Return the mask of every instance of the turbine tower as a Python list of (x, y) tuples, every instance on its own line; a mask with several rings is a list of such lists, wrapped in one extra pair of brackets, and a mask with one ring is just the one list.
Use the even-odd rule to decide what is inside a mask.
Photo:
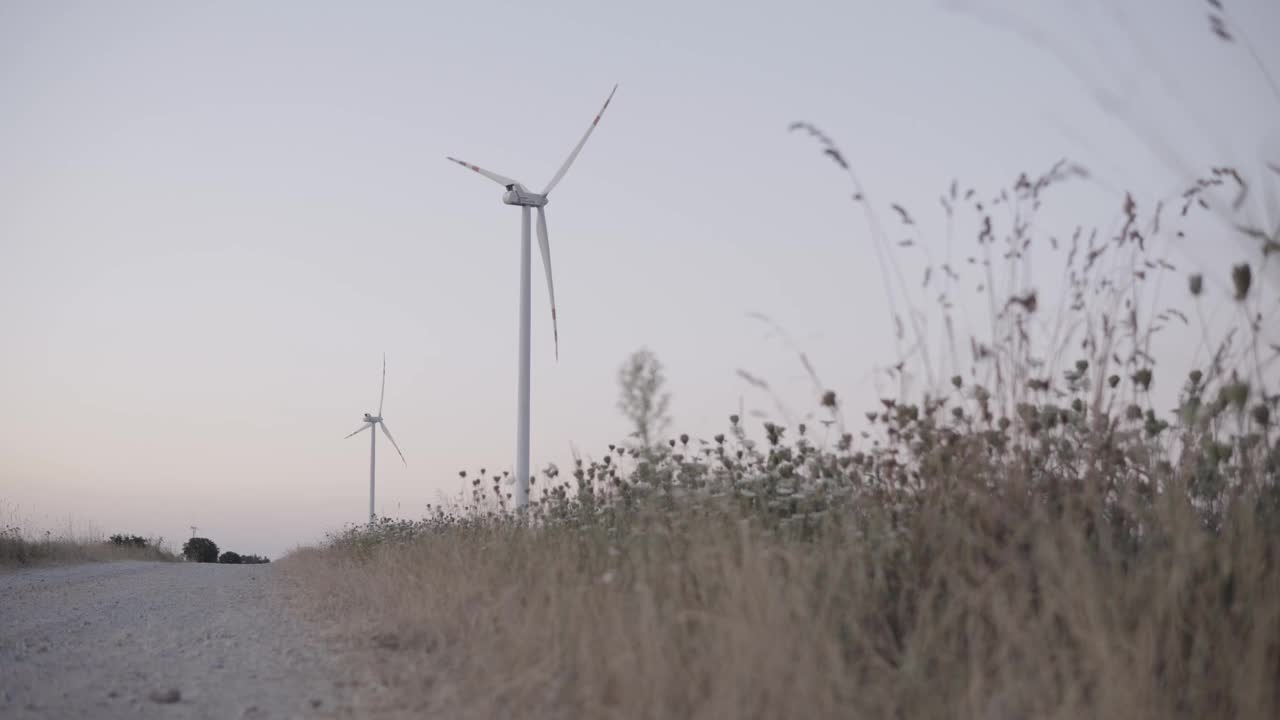
[[(394, 439), (390, 433), (382, 416), (383, 403), (385, 396), (386, 360), (384, 353), (383, 360), (381, 390), (377, 415), (365, 413), (362, 426), (348, 435), (343, 439), (349, 438), (371, 428), (380, 427), (407, 467), (407, 462)], [(370, 455), (369, 504), (369, 522), (372, 523), (376, 520), (375, 507), (376, 447), (377, 433), (375, 429), (371, 434)]]
[(529, 470), (530, 401), (530, 342), (531, 208), (537, 209), (537, 232), (550, 300), (555, 352), (558, 360), (558, 331), (552, 274), (549, 240), (544, 210), (550, 193), (562, 179), (579, 154), (607, 108), (617, 88), (615, 84), (601, 109), (578, 143), (541, 193), (533, 193), (517, 181), (452, 157), (448, 159), (504, 186), (503, 203), (521, 208), (521, 256), (520, 273), (517, 437), (515, 506), (520, 509), (527, 505), (530, 475)]

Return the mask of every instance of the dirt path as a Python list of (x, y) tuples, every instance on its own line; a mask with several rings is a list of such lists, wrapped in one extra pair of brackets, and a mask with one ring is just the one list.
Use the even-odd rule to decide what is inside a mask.
[(285, 608), (281, 578), (272, 565), (240, 566), (175, 563), (118, 562), (0, 573), (0, 718), (279, 718), (350, 717), (351, 684), (343, 669)]

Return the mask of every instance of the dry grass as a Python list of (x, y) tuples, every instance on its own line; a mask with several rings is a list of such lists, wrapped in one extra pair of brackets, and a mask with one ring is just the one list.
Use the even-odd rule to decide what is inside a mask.
[[(992, 306), (989, 336), (970, 338), (970, 367), (916, 401), (885, 399), (859, 437), (843, 431), (834, 446), (810, 441), (805, 428), (765, 424), (764, 442), (751, 439), (735, 415), (728, 432), (704, 442), (683, 436), (650, 450), (613, 446), (600, 460), (577, 463), (567, 479), (551, 466), (537, 479), (540, 498), (525, 518), (508, 513), (506, 475), (471, 475), (472, 500), (458, 511), (435, 510), (423, 521), (385, 521), (337, 534), (323, 547), (298, 552), (284, 561), (305, 608), (338, 623), (374, 688), (369, 709), (459, 717), (678, 717), (1124, 718), (1280, 717), (1280, 445), (1274, 429), (1278, 396), (1267, 393), (1267, 369), (1280, 354), (1262, 320), (1267, 302), (1237, 267), (1218, 293), (1243, 319), (1231, 328), (1191, 328), (1203, 364), (1184, 377), (1175, 412), (1161, 411), (1151, 392), (1160, 377), (1150, 338), (1183, 314), (1150, 297), (1142, 284), (1173, 267), (1150, 257), (1157, 232), (1139, 236), (1136, 209), (1127, 197), (1124, 230), (1107, 240), (1080, 233), (1067, 245), (1065, 306), (1047, 320), (1035, 292), (1013, 277)], [(977, 244), (985, 249), (1005, 238), (1008, 263), (1020, 267), (1030, 238), (1002, 230), (984, 213)], [(1035, 181), (1021, 177), (1010, 197), (1038, 206), (1040, 191), (1062, 177), (1057, 169)], [(843, 430), (838, 398), (826, 391), (819, 406)], [(1197, 274), (1185, 284), (1198, 307), (1210, 292)], [(901, 379), (917, 353), (889, 370)], [(1014, 210), (1013, 229), (1030, 223)], [(977, 263), (980, 280), (997, 276)]]
[(145, 546), (112, 543), (108, 538), (92, 535), (55, 535), (48, 533), (36, 536), (23, 532), (16, 526), (0, 528), (0, 572), (31, 566), (54, 565), (125, 560), (176, 561), (176, 556), (164, 546), (162, 539), (148, 540)]
[[(536, 477), (540, 498), (526, 516), (510, 514), (506, 475), (470, 475), (471, 500), (459, 510), (434, 509), (424, 521), (385, 521), (337, 534), (321, 547), (296, 552), (283, 562), (304, 608), (336, 623), (373, 688), (367, 710), (448, 717), (629, 718), (1280, 718), (1280, 451), (1274, 369), (1280, 358), (1274, 291), (1257, 282), (1273, 274), (1280, 224), (1231, 216), (1252, 189), (1232, 168), (1214, 168), (1183, 193), (1144, 205), (1126, 194), (1114, 222), (1051, 234), (1035, 218), (1052, 187), (1087, 178), (1087, 171), (1065, 161), (989, 196), (955, 183), (940, 199), (947, 229), (944, 242), (926, 243), (912, 210), (895, 204), (893, 238), (841, 149), (814, 126), (796, 123), (848, 177), (880, 266), (897, 335), (897, 361), (886, 373), (898, 391), (866, 414), (865, 430), (848, 432), (837, 395), (820, 391), (815, 412), (839, 440), (811, 440), (804, 426), (764, 425), (764, 441), (753, 440), (735, 415), (727, 432), (704, 441), (681, 436), (656, 449), (613, 446), (596, 461), (578, 462), (566, 478), (552, 465)], [(1169, 248), (1206, 228), (1214, 243), (1229, 235), (1250, 254), (1225, 277), (1178, 271)], [(824, 387), (804, 354), (799, 357), (816, 388)], [(1172, 332), (1179, 350), (1156, 357)], [(769, 393), (765, 381), (743, 370), (743, 379)], [(905, 268), (904, 255), (922, 257), (922, 268)]]
[(320, 614), (343, 618), (368, 654), (358, 657), (377, 684), (391, 688), (399, 707), (454, 717), (751, 717), (1070, 718), (1277, 717), (1280, 707), (1280, 577), (1276, 564), (1277, 498), (1242, 503), (1217, 532), (1205, 528), (1193, 508), (1169, 494), (1142, 514), (1143, 539), (1099, 527), (1114, 522), (1080, 494), (1061, 499), (1071, 508), (1056, 510), (1025, 492), (994, 492), (977, 476), (924, 493), (909, 510), (841, 514), (804, 533), (768, 530), (759, 519), (733, 510), (688, 507), (631, 519), (625, 531), (606, 523), (535, 528), (499, 523), (458, 525), (403, 542), (337, 546), (295, 554), (285, 564)]
[[(1176, 268), (1156, 253), (1163, 237), (1182, 233), (1160, 203), (1147, 223), (1126, 196), (1117, 233), (1076, 233), (1042, 250), (1063, 262), (1062, 307), (1045, 309), (1026, 269), (1033, 215), (1046, 188), (1084, 174), (1061, 163), (1039, 178), (1020, 177), (1001, 197), (1008, 223), (955, 186), (943, 203), (948, 215), (970, 201), (977, 219), (973, 267), (980, 303), (989, 305), (988, 331), (968, 335), (968, 359), (956, 352), (958, 300), (970, 278), (940, 263), (942, 335), (929, 362), (927, 323), (899, 334), (916, 338), (889, 372), (902, 391), (866, 415), (866, 430), (847, 433), (836, 394), (822, 392), (818, 408), (840, 432), (838, 442), (811, 441), (804, 426), (764, 425), (764, 442), (753, 440), (735, 415), (727, 432), (704, 441), (681, 436), (658, 448), (612, 447), (598, 461), (577, 462), (567, 479), (552, 465), (537, 478), (538, 500), (525, 517), (509, 513), (507, 475), (472, 474), (470, 503), (457, 510), (434, 509), (424, 521), (386, 521), (336, 534), (325, 546), (295, 553), (284, 562), (304, 608), (337, 623), (373, 687), (369, 709), (459, 717), (594, 717), (1123, 718), (1280, 717), (1280, 444), (1274, 429), (1280, 397), (1267, 389), (1280, 346), (1267, 332), (1268, 296), (1249, 276), (1266, 268), (1280, 229), (1265, 231), (1255, 264), (1240, 263), (1222, 280), (1194, 274), (1178, 282), (1198, 317), (1211, 299), (1237, 320), (1199, 327), (1150, 285)], [(1181, 327), (1197, 348), (1186, 375), (1168, 372), (1153, 354), (1153, 335)], [(1218, 169), (1183, 196), (1182, 216), (1206, 193), (1244, 183), (1232, 170)], [(814, 131), (828, 156), (848, 167), (832, 141)], [(947, 364), (958, 370), (945, 384), (933, 378)]]

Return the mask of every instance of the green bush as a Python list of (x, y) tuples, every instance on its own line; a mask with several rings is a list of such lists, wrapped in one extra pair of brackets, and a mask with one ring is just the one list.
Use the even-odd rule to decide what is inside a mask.
[(208, 538), (194, 537), (185, 542), (181, 553), (188, 561), (204, 563), (218, 563), (219, 552), (218, 545)]
[(219, 556), (218, 561), (221, 564), (242, 564), (242, 557), (237, 553), (233, 551), (225, 551)]
[(109, 544), (120, 547), (145, 548), (151, 545), (151, 541), (139, 535), (113, 534), (108, 539)]

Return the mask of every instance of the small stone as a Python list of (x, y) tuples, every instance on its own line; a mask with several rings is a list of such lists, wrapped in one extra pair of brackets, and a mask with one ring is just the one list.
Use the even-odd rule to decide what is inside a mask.
[(310, 699), (310, 706), (314, 709), (318, 708), (322, 705), (323, 701), (317, 698)]
[(383, 633), (375, 634), (372, 639), (375, 645), (380, 648), (390, 650), (396, 650), (400, 648), (400, 640), (396, 634), (387, 632)]
[(149, 695), (149, 699), (153, 702), (160, 704), (172, 704), (181, 701), (181, 694), (179, 690), (171, 688), (163, 691), (159, 690), (152, 691)]

